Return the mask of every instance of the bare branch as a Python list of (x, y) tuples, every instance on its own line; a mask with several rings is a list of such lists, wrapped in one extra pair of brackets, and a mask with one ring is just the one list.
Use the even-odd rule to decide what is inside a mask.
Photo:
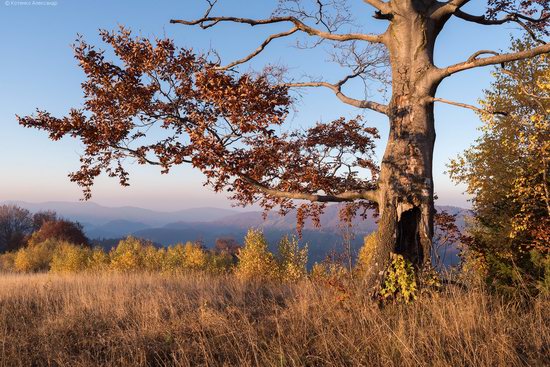
[(513, 14), (508, 14), (504, 17), (499, 19), (490, 19), (483, 15), (481, 16), (472, 15), (463, 11), (459, 9), (454, 12), (455, 16), (461, 19), (471, 22), (483, 25), (500, 25), (511, 21), (515, 18)]
[(509, 13), (502, 18), (498, 19), (491, 19), (484, 16), (477, 16), (466, 13), (459, 9), (454, 12), (454, 15), (461, 19), (478, 24), (485, 25), (500, 25), (511, 22), (516, 23), (528, 32), (532, 39), (542, 44), (544, 43), (535, 33), (532, 28), (528, 26), (525, 22), (532, 23), (541, 23), (546, 21), (550, 19), (550, 14), (544, 15), (539, 18), (535, 18), (527, 16), (526, 15), (514, 12), (515, 13)]
[(241, 175), (240, 178), (257, 189), (258, 190), (263, 193), (275, 197), (299, 200), (306, 200), (312, 202), (350, 202), (362, 199), (378, 203), (378, 190), (369, 190), (358, 192), (347, 191), (336, 195), (330, 195), (312, 194), (300, 192), (290, 192), (275, 190), (247, 176)]
[(506, 112), (500, 111), (492, 111), (480, 108), (472, 105), (459, 102), (451, 101), (446, 99), (435, 97), (434, 97), (430, 99), (433, 102), (439, 102), (451, 105), (469, 109), (479, 113), (485, 113), (499, 115), (507, 116), (508, 114)]
[[(485, 66), (505, 63), (533, 57), (550, 52), (550, 43), (546, 43), (546, 44), (527, 50), (519, 52), (503, 54), (497, 54), (495, 51), (495, 56), (483, 58), (476, 58), (480, 55), (480, 52), (474, 53), (467, 61), (455, 64), (439, 70), (438, 74), (441, 79), (462, 71)], [(481, 53), (488, 53), (488, 51), (484, 50)]]
[(379, 35), (363, 34), (359, 33), (337, 34), (317, 29), (309, 26), (297, 18), (289, 16), (273, 17), (266, 19), (256, 19), (233, 17), (215, 17), (208, 16), (190, 21), (173, 19), (169, 22), (173, 24), (198, 25), (204, 29), (212, 27), (221, 22), (228, 22), (246, 24), (253, 26), (279, 23), (290, 22), (299, 30), (311, 36), (316, 36), (325, 39), (336, 41), (362, 40), (374, 43), (383, 43), (383, 36)]
[(291, 83), (285, 83), (284, 85), (288, 87), (294, 88), (313, 87), (325, 87), (331, 89), (341, 101), (347, 104), (360, 108), (364, 108), (368, 109), (384, 114), (388, 115), (388, 106), (383, 104), (378, 103), (373, 101), (364, 100), (360, 100), (349, 97), (342, 93), (341, 88), (344, 83), (354, 76), (347, 76), (347, 77), (338, 82), (333, 84), (326, 82), (313, 82)]
[(217, 68), (220, 70), (225, 70), (230, 69), (236, 66), (244, 63), (250, 60), (262, 52), (269, 43), (273, 40), (279, 38), (285, 37), (291, 35), (299, 30), (297, 27), (294, 27), (288, 31), (270, 35), (255, 51), (245, 57), (230, 63), (228, 65)]
[(543, 22), (550, 19), (550, 15), (541, 16), (540, 18), (534, 18), (518, 13), (509, 13), (502, 18), (498, 19), (490, 19), (485, 16), (478, 16), (472, 15), (461, 10), (457, 9), (454, 13), (454, 15), (461, 19), (483, 25), (500, 25), (509, 22), (514, 22), (518, 20), (524, 20), (530, 22), (536, 23)]
[(481, 50), (476, 52), (469, 57), (467, 61), (472, 61), (476, 60), (479, 56), (486, 54), (498, 55), (500, 54), (496, 52), (491, 50)]

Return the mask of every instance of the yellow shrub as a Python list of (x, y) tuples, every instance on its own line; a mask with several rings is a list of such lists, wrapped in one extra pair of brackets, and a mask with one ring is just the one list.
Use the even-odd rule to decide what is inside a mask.
[(307, 245), (300, 249), (297, 239), (293, 237), (284, 236), (280, 241), (278, 247), (278, 255), (277, 259), (278, 263), (279, 279), (286, 281), (296, 281), (303, 278), (307, 275), (307, 264), (308, 250)]
[(364, 243), (362, 247), (361, 247), (359, 251), (355, 269), (360, 276), (366, 273), (373, 257), (376, 246), (376, 232), (373, 232), (368, 235), (364, 237)]
[(310, 278), (313, 280), (320, 280), (325, 278), (326, 276), (326, 269), (324, 265), (316, 262), (312, 267), (310, 274)]
[(188, 242), (184, 246), (184, 264), (185, 268), (192, 270), (201, 270), (205, 269), (207, 261), (207, 257), (206, 253), (200, 245)]
[(236, 271), (237, 276), (243, 279), (261, 279), (259, 280), (274, 279), (278, 277), (278, 268), (272, 254), (268, 249), (268, 244), (261, 230), (250, 229), (247, 234), (244, 240), (244, 246), (239, 250), (238, 257), (239, 261)]
[(154, 245), (148, 245), (143, 248), (143, 255), (142, 259), (143, 263), (143, 270), (150, 272), (157, 272), (162, 270), (165, 259), (165, 249), (161, 248), (157, 249)]
[(400, 302), (408, 303), (415, 300), (417, 297), (417, 284), (414, 270), (411, 262), (407, 261), (402, 255), (391, 253), (391, 262), (385, 275), (384, 284), (379, 293), (384, 300), (390, 300)]
[(14, 269), (19, 272), (36, 272), (49, 270), (50, 264), (55, 250), (59, 244), (56, 240), (46, 240), (45, 242), (22, 248), (15, 253), (14, 264)]
[(95, 247), (91, 252), (88, 264), (87, 270), (94, 272), (100, 272), (107, 271), (110, 266), (110, 259), (108, 254), (100, 247)]
[(170, 272), (180, 272), (192, 270), (202, 270), (206, 269), (207, 263), (207, 255), (200, 245), (188, 242), (185, 244), (178, 244), (168, 247), (166, 251), (164, 269)]
[(315, 281), (332, 282), (341, 282), (349, 278), (349, 273), (347, 269), (341, 264), (336, 262), (330, 261), (325, 261), (321, 263), (315, 263), (312, 268), (310, 275), (310, 278)]
[(212, 273), (219, 274), (226, 273), (230, 271), (234, 266), (234, 262), (233, 258), (230, 254), (226, 253), (210, 253), (208, 257), (207, 266), (207, 271)]
[(125, 239), (120, 241), (118, 245), (110, 251), (109, 257), (111, 261), (110, 266), (112, 270), (123, 272), (132, 272), (145, 270), (145, 248), (152, 245), (148, 242), (130, 236)]
[(90, 257), (91, 257), (92, 252), (89, 248), (85, 248), (65, 242), (61, 242), (56, 248), (53, 255), (50, 266), (50, 270), (53, 272), (64, 273), (70, 273), (81, 272), (87, 270)]

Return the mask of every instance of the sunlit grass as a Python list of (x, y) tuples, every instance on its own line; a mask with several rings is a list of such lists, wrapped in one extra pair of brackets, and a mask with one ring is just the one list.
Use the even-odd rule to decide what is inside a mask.
[(391, 305), (381, 308), (358, 289), (343, 290), (306, 280), (294, 285), (244, 282), (231, 275), (217, 276), (195, 274), (177, 276), (141, 274), (124, 275), (111, 273), (104, 275), (2, 275), (0, 283), (0, 366), (57, 365), (62, 366), (227, 365), (288, 366), (296, 365), (439, 366), (540, 366), (550, 364), (550, 300), (541, 297), (528, 304), (517, 301), (503, 301), (480, 290), (465, 291), (454, 289), (427, 297), (421, 297), (411, 305)]

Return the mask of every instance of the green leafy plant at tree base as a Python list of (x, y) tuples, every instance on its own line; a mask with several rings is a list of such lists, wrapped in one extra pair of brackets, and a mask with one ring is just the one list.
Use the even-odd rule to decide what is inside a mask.
[(409, 303), (413, 301), (417, 298), (417, 283), (413, 267), (411, 263), (405, 259), (402, 255), (391, 253), (390, 256), (391, 262), (386, 272), (383, 285), (380, 290), (379, 294), (384, 301), (389, 301)]

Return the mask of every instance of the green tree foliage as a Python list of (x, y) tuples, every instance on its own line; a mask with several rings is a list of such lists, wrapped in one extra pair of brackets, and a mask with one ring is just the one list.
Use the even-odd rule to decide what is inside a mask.
[(412, 264), (401, 255), (392, 253), (390, 257), (391, 261), (390, 265), (387, 270), (384, 279), (384, 283), (380, 291), (380, 295), (384, 301), (389, 301), (388, 300), (407, 303), (414, 301), (417, 297), (417, 284), (414, 270)]
[[(454, 181), (467, 184), (467, 192), (473, 195), (473, 205), (475, 213), (475, 221), (470, 231), (469, 255), (484, 272), (491, 284), (501, 287), (524, 285), (536, 286), (548, 281), (548, 268), (540, 265), (548, 261), (550, 246), (550, 206), (549, 202), (550, 152), (550, 56), (543, 55), (532, 59), (507, 63), (494, 74), (495, 79), (490, 90), (486, 91), (483, 103), (487, 109), (496, 113), (479, 113), (483, 123), (480, 137), (473, 146), (451, 162), (450, 173)], [(531, 41), (515, 40), (511, 50), (521, 51), (533, 46)]]

